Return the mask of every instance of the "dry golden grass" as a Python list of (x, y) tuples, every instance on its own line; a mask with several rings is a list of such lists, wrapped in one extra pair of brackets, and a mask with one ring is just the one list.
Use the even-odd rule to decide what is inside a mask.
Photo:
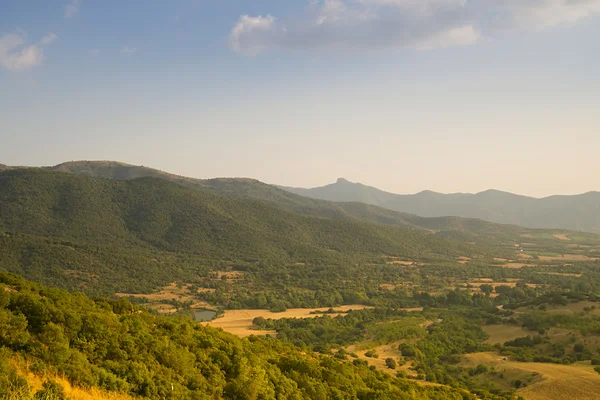
[(560, 240), (566, 241), (570, 241), (573, 239), (569, 238), (566, 234), (553, 234), (554, 237)]
[(485, 342), (492, 345), (498, 343), (502, 344), (508, 341), (513, 340), (520, 337), (524, 337), (530, 335), (535, 335), (536, 332), (529, 331), (519, 326), (502, 324), (503, 325), (492, 325), (484, 326), (483, 329), (488, 335), (489, 337)]
[(507, 263), (502, 265), (502, 267), (512, 269), (519, 269), (529, 265), (530, 264), (523, 263), (519, 263), (514, 262), (510, 263)]
[(410, 266), (414, 264), (414, 262), (412, 261), (405, 261), (396, 260), (392, 261), (387, 261), (386, 264), (391, 265), (399, 265)]
[(539, 381), (517, 391), (518, 394), (529, 400), (600, 400), (600, 376), (590, 365), (571, 365), (536, 363), (528, 363), (511, 361), (496, 353), (491, 352), (487, 353), (478, 353), (466, 355), (464, 365), (473, 367), (479, 364), (486, 364), (494, 367), (497, 372), (502, 372), (508, 375), (512, 373), (525, 373), (540, 376)]
[[(250, 329), (254, 318), (259, 317), (263, 317), (267, 319), (298, 318), (315, 318), (324, 314), (310, 314), (314, 311), (326, 311), (330, 308), (305, 308), (289, 309), (285, 312), (275, 313), (268, 310), (226, 310), (223, 316), (214, 320), (201, 323), (217, 328), (222, 328), (223, 330), (241, 337), (245, 337), (254, 334), (254, 335), (275, 334), (275, 331), (259, 331)], [(373, 307), (362, 305), (348, 305), (346, 306), (336, 307), (335, 310), (341, 313), (327, 314), (334, 317), (345, 311), (371, 308)]]
[(534, 258), (532, 256), (522, 252), (518, 254), (518, 258), (523, 259), (530, 259)]
[[(375, 347), (369, 350), (373, 350), (378, 354), (378, 358), (365, 357), (365, 354), (369, 349), (358, 349), (356, 345), (347, 346), (346, 351), (349, 353), (354, 353), (359, 356), (359, 358), (368, 362), (369, 366), (373, 366), (378, 370), (396, 377), (396, 372), (403, 371), (406, 373), (408, 378), (412, 378), (412, 381), (423, 386), (446, 386), (441, 384), (414, 379), (417, 375), (415, 371), (411, 369), (412, 364), (409, 362), (403, 365), (399, 365), (393, 370), (386, 366), (385, 361), (388, 358), (393, 358), (396, 362), (401, 357), (401, 353), (398, 349), (398, 347), (401, 342), (395, 342)], [(352, 359), (349, 355), (348, 359)]]
[(30, 387), (32, 394), (42, 388), (43, 383), (48, 379), (52, 379), (62, 386), (67, 397), (71, 400), (133, 400), (133, 397), (120, 393), (110, 393), (96, 388), (86, 389), (74, 386), (72, 386), (68, 380), (60, 376), (47, 374), (42, 376), (36, 375), (31, 372), (25, 367), (19, 364), (18, 368), (21, 375), (25, 377)]
[(583, 274), (571, 273), (567, 273), (549, 272), (540, 272), (540, 274), (551, 275), (561, 276), (570, 277), (581, 277), (582, 275)]
[(457, 261), (462, 264), (465, 264), (471, 261), (471, 259), (470, 257), (462, 256), (458, 258)]
[(540, 261), (594, 261), (599, 259), (597, 258), (591, 258), (586, 255), (576, 254), (561, 254), (563, 255), (555, 256), (539, 256)]
[(244, 273), (241, 271), (216, 271), (216, 272), (212, 274), (214, 275), (215, 279), (220, 279), (224, 276), (231, 280), (239, 280), (244, 279)]
[[(166, 301), (175, 300), (182, 302), (192, 302), (191, 309), (208, 308), (212, 308), (209, 304), (196, 298), (194, 293), (191, 290), (192, 285), (188, 283), (188, 284), (179, 285), (175, 283), (171, 283), (155, 293), (149, 294), (138, 294), (118, 293), (114, 294), (119, 297), (127, 297), (147, 299), (149, 301), (145, 305), (149, 308), (153, 309), (162, 314), (168, 314), (176, 312), (177, 310), (172, 304), (166, 303)], [(214, 291), (214, 289), (207, 289), (199, 288), (198, 293), (205, 291)]]
[[(598, 308), (598, 303), (587, 301), (580, 301), (582, 302), (570, 303), (564, 306), (547, 305), (546, 312), (556, 314), (578, 314), (584, 312), (584, 308), (591, 309), (588, 311), (589, 315), (600, 315), (600, 308)], [(592, 306), (595, 309), (591, 310)]]

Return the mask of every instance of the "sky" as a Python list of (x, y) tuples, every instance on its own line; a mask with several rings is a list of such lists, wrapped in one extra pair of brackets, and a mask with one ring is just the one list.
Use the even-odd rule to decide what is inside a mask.
[(413, 193), (428, 189), (444, 193), (477, 192), (492, 188), (538, 197), (600, 190), (600, 0), (95, 0), (0, 0), (0, 163), (11, 165), (53, 165), (70, 160), (115, 160), (194, 177), (251, 177), (269, 183), (301, 187), (323, 186), (341, 177), (397, 193)]

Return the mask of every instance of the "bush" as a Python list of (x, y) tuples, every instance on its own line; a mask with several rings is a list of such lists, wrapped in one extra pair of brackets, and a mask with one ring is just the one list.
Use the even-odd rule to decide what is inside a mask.
[(34, 396), (34, 400), (67, 400), (66, 395), (62, 386), (53, 380), (48, 380), (43, 383), (42, 389), (36, 392)]
[(392, 358), (388, 358), (385, 360), (386, 366), (390, 369), (396, 369), (397, 363), (396, 365), (396, 361)]
[(378, 353), (374, 350), (370, 350), (365, 353), (366, 358), (367, 357), (374, 358), (378, 358)]

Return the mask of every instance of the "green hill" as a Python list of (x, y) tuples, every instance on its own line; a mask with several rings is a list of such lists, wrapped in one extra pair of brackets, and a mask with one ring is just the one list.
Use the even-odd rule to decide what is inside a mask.
[[(110, 392), (151, 399), (366, 399), (383, 398), (406, 399), (470, 399), (475, 397), (448, 387), (424, 387), (371, 370), (367, 367), (304, 351), (275, 339), (251, 337), (244, 339), (195, 323), (191, 319), (158, 317), (136, 308), (126, 300), (90, 299), (81, 294), (73, 294), (29, 282), (10, 274), (0, 273), (0, 399), (64, 399), (63, 387), (51, 377), (64, 376), (71, 384), (91, 390), (99, 388)], [(31, 373), (47, 381), (35, 394), (30, 385)]]
[[(445, 235), (455, 235), (459, 232), (464, 241), (472, 241), (484, 244), (499, 243), (498, 238), (517, 237), (521, 234), (528, 234), (530, 230), (517, 226), (503, 225), (470, 218), (450, 217), (422, 217), (377, 206), (370, 204), (389, 197), (384, 191), (373, 197), (369, 197), (370, 190), (365, 185), (364, 192), (366, 197), (350, 197), (351, 202), (338, 202), (316, 199), (295, 194), (271, 185), (266, 184), (254, 179), (240, 178), (218, 178), (205, 180), (183, 177), (143, 166), (137, 166), (111, 161), (74, 161), (60, 164), (56, 166), (46, 168), (55, 171), (120, 180), (128, 180), (143, 177), (153, 177), (167, 180), (197, 190), (242, 199), (259, 201), (293, 213), (327, 218), (374, 223), (441, 233)], [(355, 187), (362, 187), (341, 179), (337, 184), (341, 187), (347, 187), (350, 193)]]
[[(6, 232), (1, 260), (13, 270), (31, 278), (54, 276), (52, 282), (57, 281), (57, 271), (77, 271), (96, 277), (95, 286), (116, 288), (129, 282), (147, 287), (151, 284), (166, 283), (202, 270), (206, 262), (219, 261), (250, 263), (288, 264), (297, 263), (347, 265), (385, 255), (418, 259), (433, 257), (452, 258), (488, 254), (487, 249), (445, 239), (425, 232), (352, 221), (310, 217), (286, 212), (260, 202), (224, 197), (190, 189), (161, 179), (144, 178), (127, 181), (118, 181), (31, 169), (16, 169), (0, 172), (0, 232)], [(145, 267), (150, 272), (160, 269), (164, 272), (144, 274)], [(119, 276), (118, 282), (112, 281), (112, 276)]]

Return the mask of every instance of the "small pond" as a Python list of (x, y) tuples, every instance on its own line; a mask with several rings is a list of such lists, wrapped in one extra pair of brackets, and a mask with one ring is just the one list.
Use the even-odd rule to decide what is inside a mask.
[(216, 314), (216, 312), (212, 310), (204, 309), (199, 309), (194, 312), (194, 314), (195, 320), (198, 322), (209, 321), (213, 320)]

